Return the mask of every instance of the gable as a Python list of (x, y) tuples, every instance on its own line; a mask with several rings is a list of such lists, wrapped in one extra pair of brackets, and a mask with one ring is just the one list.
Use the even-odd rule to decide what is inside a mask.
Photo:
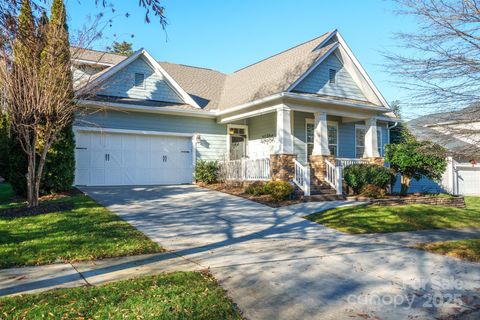
[[(298, 84), (292, 91), (296, 92), (318, 94), (345, 98), (357, 100), (367, 101), (367, 99), (343, 64), (339, 57), (335, 54), (331, 54), (326, 58), (300, 82)], [(335, 83), (330, 83), (330, 70), (335, 70)]]
[[(172, 88), (168, 83), (166, 78), (155, 70), (142, 56), (140, 56), (129, 64), (106, 80), (105, 80), (97, 94), (101, 95), (126, 98), (145, 100), (151, 100), (176, 103), (184, 103), (183, 99)], [(136, 74), (144, 74), (144, 86), (139, 87), (135, 85), (135, 80)]]

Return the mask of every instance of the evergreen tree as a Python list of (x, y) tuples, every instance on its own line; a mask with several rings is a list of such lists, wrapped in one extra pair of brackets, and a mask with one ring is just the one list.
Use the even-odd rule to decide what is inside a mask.
[(131, 56), (129, 55), (133, 54), (132, 43), (129, 43), (125, 41), (120, 42), (114, 41), (111, 48), (110, 52), (113, 53), (126, 56)]
[[(33, 70), (38, 67), (38, 49), (35, 37), (35, 25), (32, 11), (29, 0), (22, 0), (22, 6), (18, 20), (18, 25), (16, 39), (13, 46), (14, 62), (14, 69)], [(4, 132), (9, 136), (4, 140), (5, 144), (4, 147), (7, 153), (8, 162), (3, 169), (5, 172), (5, 179), (10, 182), (13, 188), (16, 193), (25, 196), (27, 191), (27, 183), (26, 176), (28, 159), (15, 133), (6, 121), (9, 115), (4, 115), (5, 125)]]
[[(41, 186), (41, 193), (51, 193), (65, 191), (70, 189), (74, 182), (75, 160), (75, 140), (71, 123), (59, 133), (56, 140), (49, 149), (46, 160)], [(46, 34), (45, 47), (42, 53), (42, 65), (59, 69), (58, 72), (67, 73), (72, 80), (70, 65), (70, 49), (68, 33), (68, 27), (66, 21), (66, 12), (63, 0), (54, 0), (52, 4), (51, 15)], [(73, 90), (73, 82), (65, 83), (63, 80), (56, 84), (53, 78), (53, 83), (49, 81), (49, 85), (57, 85), (60, 90), (68, 90), (70, 93), (70, 99), (73, 100), (74, 95)], [(66, 101), (65, 103), (72, 103), (72, 101)]]

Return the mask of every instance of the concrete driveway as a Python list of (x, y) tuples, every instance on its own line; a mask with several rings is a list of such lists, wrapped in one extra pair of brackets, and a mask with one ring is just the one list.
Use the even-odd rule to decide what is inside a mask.
[(300, 217), (332, 204), (302, 204), (280, 209), (275, 209), (240, 198), (192, 186), (156, 186), (152, 187), (133, 187), (83, 188), (82, 190), (169, 250), (210, 270), (248, 319), (373, 319), (440, 318), (455, 314), (460, 318), (473, 319), (479, 317), (480, 268), (478, 264), (469, 263), (404, 247), (401, 241), (391, 241), (383, 237), (347, 235), (308, 221)]

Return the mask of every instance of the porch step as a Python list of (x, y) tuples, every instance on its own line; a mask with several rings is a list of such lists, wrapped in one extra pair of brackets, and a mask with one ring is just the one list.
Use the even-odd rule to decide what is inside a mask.
[[(323, 183), (319, 183), (315, 184), (311, 184), (311, 196), (319, 196), (318, 200), (314, 200), (317, 201), (340, 200), (338, 198), (343, 199), (343, 197), (336, 194), (336, 190), (332, 188), (331, 187), (330, 185)], [(304, 192), (299, 188), (297, 186), (295, 191), (297, 195), (302, 196), (303, 196)], [(325, 197), (325, 199), (323, 200), (319, 198), (321, 197)], [(328, 199), (328, 198), (332, 198), (333, 199)]]

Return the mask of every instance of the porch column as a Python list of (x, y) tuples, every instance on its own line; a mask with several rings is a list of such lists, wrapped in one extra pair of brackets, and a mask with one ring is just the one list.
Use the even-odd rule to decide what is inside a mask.
[(291, 124), (291, 110), (288, 106), (283, 105), (278, 107), (276, 111), (277, 115), (276, 128), (276, 144), (274, 154), (270, 154), (270, 163), (271, 179), (274, 180), (291, 181), (294, 177), (294, 160), (297, 156), (293, 154), (293, 142)]
[(326, 156), (330, 155), (328, 144), (328, 140), (327, 117), (327, 112), (317, 112), (313, 114), (315, 118), (314, 141), (312, 155), (317, 156), (319, 155)]
[(365, 144), (364, 155), (362, 155), (366, 158), (376, 158), (380, 157), (378, 150), (377, 129), (377, 121), (375, 117), (372, 117), (372, 118), (365, 120), (366, 127), (365, 138)]
[(275, 154), (293, 154), (293, 144), (291, 128), (291, 111), (289, 107), (282, 105), (277, 110), (277, 114), (276, 135), (277, 139), (276, 143)]

